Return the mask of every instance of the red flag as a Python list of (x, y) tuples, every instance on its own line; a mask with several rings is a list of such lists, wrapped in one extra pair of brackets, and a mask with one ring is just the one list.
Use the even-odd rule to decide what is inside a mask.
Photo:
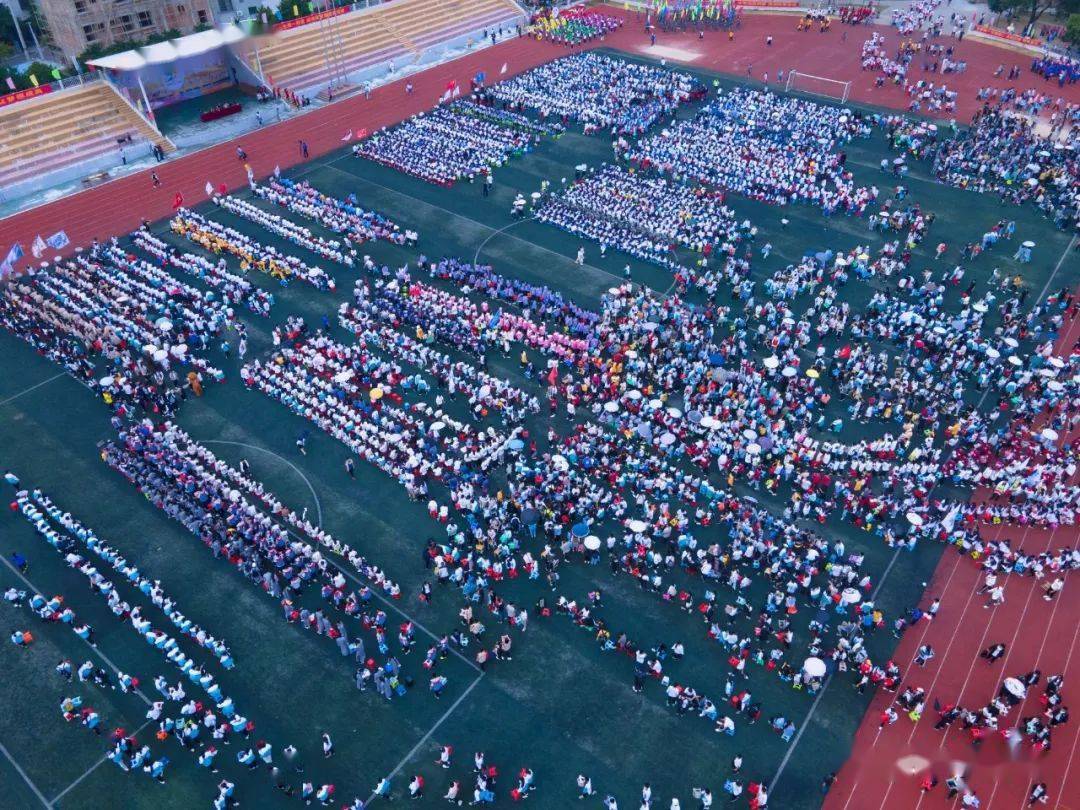
[(457, 86), (457, 81), (452, 79), (446, 86), (447, 91), (453, 91)]
[(175, 195), (173, 205), (173, 209), (177, 210), (183, 206), (184, 200), (182, 193), (178, 191)]

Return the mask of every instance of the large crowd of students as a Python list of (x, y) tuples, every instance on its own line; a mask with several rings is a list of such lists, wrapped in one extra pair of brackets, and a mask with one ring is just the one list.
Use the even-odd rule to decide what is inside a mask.
[[(360, 141), (354, 153), (442, 185), (483, 175), (575, 122), (612, 136), (614, 160), (536, 196), (535, 218), (611, 250), (669, 267), (676, 282), (663, 294), (625, 280), (589, 308), (554, 288), (504, 275), (491, 265), (445, 256), (388, 266), (357, 250), (370, 241), (416, 248), (420, 236), (349, 196), (342, 200), (307, 183), (274, 177), (245, 196), (216, 194), (217, 208), (269, 232), (289, 250), (265, 244), (204, 214), (179, 207), (169, 228), (208, 256), (180, 251), (145, 226), (133, 234), (130, 254), (114, 240), (10, 282), (0, 294), (0, 321), (112, 403), (116, 437), (101, 447), (102, 460), (280, 611), (283, 622), (318, 636), (358, 689), (396, 703), (458, 692), (442, 661), (455, 654), (479, 669), (507, 660), (531, 621), (564, 621), (591, 634), (597, 653), (621, 660), (628, 689), (660, 693), (667, 711), (731, 736), (755, 724), (791, 744), (801, 722), (766, 699), (777, 681), (809, 698), (835, 675), (860, 692), (880, 686), (917, 722), (931, 696), (908, 682), (905, 663), (870, 653), (872, 636), (916, 623), (919, 614), (889, 615), (875, 597), (877, 581), (862, 543), (909, 551), (936, 541), (979, 559), (989, 577), (1005, 570), (1049, 578), (1043, 598), (1056, 599), (1058, 579), (1080, 566), (1075, 546), (1035, 554), (983, 535), (990, 525), (1074, 526), (1080, 513), (1073, 435), (1080, 424), (1080, 352), (1055, 343), (1080, 306), (1067, 288), (1030, 303), (1019, 279), (998, 273), (964, 284), (964, 263), (985, 251), (1029, 250), (1007, 213), (953, 262), (928, 268), (914, 253), (933, 232), (935, 215), (896, 190), (859, 185), (847, 165), (846, 145), (881, 128), (900, 151), (932, 161), (940, 181), (1040, 206), (1061, 227), (1075, 226), (1078, 198), (1074, 145), (1041, 137), (1019, 120), (989, 110), (960, 138), (898, 117), (875, 116), (760, 89), (721, 90), (693, 116), (647, 131), (706, 90), (688, 74), (591, 53), (562, 59)], [(266, 316), (275, 300), (242, 274), (257, 271), (334, 293), (337, 283), (312, 257), (354, 277), (353, 294), (317, 327), (294, 314), (272, 332), (274, 347), (238, 368), (248, 396), (266, 396), (346, 448), (353, 458), (368, 463), (426, 506), (433, 531), (422, 552), (433, 582), (461, 592), (460, 628), (433, 636), (420, 672), (401, 660), (426, 632), (407, 620), (395, 630), (383, 603), (402, 598), (402, 588), (379, 564), (289, 508), (242, 465), (234, 468), (190, 436), (170, 417), (203, 375), (225, 379), (203, 356), (236, 320), (236, 303)], [(210, 672), (235, 666), (227, 643), (186, 618), (159, 583), (38, 490), (25, 490), (12, 475), (18, 510), (111, 609), (209, 698), (196, 704), (162, 675), (148, 717), (211, 768), (218, 741), (255, 732)], [(665, 610), (699, 618), (701, 643), (719, 650), (715, 679), (692, 684), (678, 666), (693, 641), (634, 638), (627, 617), (605, 613), (600, 587), (581, 595), (559, 583), (567, 565), (602, 565)], [(731, 206), (740, 197), (784, 207), (805, 203), (831, 214), (851, 214), (884, 244), (807, 251), (766, 276), (752, 272), (755, 251), (767, 258), (773, 248)], [(1048, 716), (1011, 719), (1005, 694), (980, 709), (943, 705), (938, 722), (988, 730), (1016, 721), (1017, 743), (1046, 751), (1053, 728), (1068, 721), (1060, 677), (1044, 682)], [(110, 760), (163, 781), (168, 759), (124, 733), (111, 739)], [(94, 632), (56, 597), (8, 591), (5, 600), (91, 639)], [(753, 763), (744, 788), (741, 758), (721, 789), (762, 809), (769, 801), (766, 775)], [(78, 695), (64, 699), (63, 716), (100, 734), (100, 717)], [(495, 772), (477, 753), (473, 804), (494, 802)], [(941, 3), (931, 0), (893, 18), (900, 30), (923, 26)], [(272, 762), (272, 745), (264, 739), (236, 753), (246, 768)], [(302, 782), (298, 798), (330, 804), (335, 786)], [(539, 788), (524, 766), (509, 797), (520, 801)], [(847, 286), (867, 288), (863, 306), (853, 309), (842, 293)], [(887, 68), (877, 42), (863, 55), (873, 69)], [(503, 583), (535, 580), (526, 602)], [(451, 780), (445, 798), (459, 804), (470, 792)], [(393, 796), (390, 776), (379, 779), (373, 797)], [(406, 784), (412, 799), (425, 795), (419, 774)], [(21, 625), (10, 637), (20, 647), (33, 642)], [(1042, 683), (1038, 672), (1017, 676), (1026, 689)], [(580, 775), (579, 796), (593, 795), (592, 779)], [(208, 293), (175, 278), (170, 269), (206, 285)], [(216, 806), (235, 802), (225, 781)], [(693, 791), (707, 808), (711, 787)]]

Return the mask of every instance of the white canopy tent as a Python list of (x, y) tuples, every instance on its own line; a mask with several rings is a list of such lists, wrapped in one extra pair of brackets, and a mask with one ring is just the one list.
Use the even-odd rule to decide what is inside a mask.
[(123, 71), (138, 70), (149, 65), (162, 64), (180, 59), (203, 54), (221, 47), (238, 43), (246, 39), (248, 35), (237, 24), (230, 24), (221, 29), (212, 29), (158, 43), (139, 49), (135, 49), (91, 60), (87, 63), (101, 69)]

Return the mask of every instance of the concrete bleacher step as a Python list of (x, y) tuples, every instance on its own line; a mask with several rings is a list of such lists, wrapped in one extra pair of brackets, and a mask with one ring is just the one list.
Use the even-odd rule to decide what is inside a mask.
[[(509, 0), (396, 0), (392, 4), (342, 15), (331, 22), (333, 33), (330, 37), (326, 28), (315, 23), (283, 34), (261, 46), (259, 54), (263, 73), (273, 85), (298, 92), (328, 82), (333, 76), (349, 75), (391, 60), (410, 58), (414, 62), (422, 58), (427, 49), (470, 33), (513, 21), (522, 15), (521, 8)], [(248, 58), (253, 67), (258, 67), (252, 52)]]
[(0, 111), (0, 183), (12, 185), (71, 171), (78, 164), (101, 159), (112, 153), (116, 163), (121, 162), (121, 139), (131, 139), (131, 146), (124, 145), (125, 150), (154, 143), (167, 152), (175, 150), (174, 145), (151, 125), (114, 87), (102, 80), (60, 91)]

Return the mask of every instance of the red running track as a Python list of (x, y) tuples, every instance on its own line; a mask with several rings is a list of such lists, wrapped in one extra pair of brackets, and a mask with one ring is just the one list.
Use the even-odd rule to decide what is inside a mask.
[[(1026, 743), (1014, 759), (1000, 734), (988, 737), (977, 754), (958, 722), (945, 731), (935, 731), (934, 699), (978, 710), (996, 695), (1005, 676), (1025, 673), (1037, 667), (1043, 672), (1043, 682), (1031, 690), (1026, 701), (1011, 711), (1003, 729), (1043, 710), (1038, 701), (1047, 675), (1064, 674), (1063, 705), (1077, 707), (1080, 696), (1080, 600), (1076, 596), (1076, 573), (1067, 575), (1065, 588), (1052, 603), (1043, 600), (1042, 582), (1029, 577), (1005, 576), (1005, 604), (986, 609), (987, 596), (976, 593), (982, 583), (982, 570), (975, 561), (950, 549), (945, 552), (923, 597), (926, 603), (939, 596), (942, 604), (937, 617), (907, 631), (893, 656), (905, 672), (905, 683), (927, 690), (927, 707), (921, 720), (914, 724), (900, 709), (898, 722), (879, 731), (880, 714), (896, 697), (882, 690), (875, 696), (856, 735), (853, 749), (825, 803), (825, 810), (903, 810), (941, 804), (945, 795), (944, 780), (965, 763), (967, 784), (980, 797), (982, 810), (1024, 810), (1032, 783), (1046, 782), (1050, 796), (1047, 807), (1063, 810), (1080, 806), (1080, 758), (1077, 753), (1080, 725), (1075, 718), (1054, 730), (1051, 750), (1034, 758)], [(983, 533), (990, 538), (1011, 538), (1013, 547), (1033, 553), (1076, 543), (1077, 527), (1064, 527), (1054, 530), (998, 525)], [(1067, 354), (1080, 337), (1080, 318), (1074, 318), (1064, 329), (1056, 350)], [(991, 666), (978, 657), (982, 650), (998, 641), (1007, 644), (1006, 654)], [(901, 769), (899, 762), (910, 755), (928, 760), (929, 767), (912, 775)], [(937, 656), (922, 669), (914, 664), (915, 652), (925, 642), (933, 647)], [(941, 781), (928, 795), (919, 786), (929, 770)], [(959, 795), (948, 806), (959, 807)]]
[[(156, 167), (163, 187), (153, 189), (149, 169), (0, 220), (0, 250), (18, 241), (28, 247), (36, 235), (66, 229), (74, 247), (134, 230), (143, 218), (154, 220), (170, 215), (175, 193), (180, 192), (189, 206), (206, 200), (205, 183), (236, 188), (246, 184), (245, 172), (236, 155), (236, 145), (243, 145), (257, 178), (267, 176), (279, 165), (284, 170), (301, 163), (298, 141), (304, 138), (314, 159), (341, 147), (344, 134), (388, 126), (431, 107), (452, 79), (464, 88), (479, 70), (498, 78), (502, 64), (508, 65), (507, 77), (567, 53), (567, 48), (531, 39), (509, 39), (495, 46), (413, 76), (414, 94), (406, 95), (404, 80), (377, 89), (370, 99), (356, 96)], [(875, 30), (882, 32), (890, 49), (900, 41), (895, 30), (882, 26), (835, 26), (826, 33), (796, 31), (794, 15), (748, 15), (732, 41), (722, 32), (709, 32), (700, 41), (695, 33), (659, 35), (654, 49), (643, 31), (643, 17), (610, 6), (606, 11), (625, 18), (627, 25), (604, 40), (588, 43), (587, 47), (612, 47), (729, 73), (761, 79), (765, 71), (774, 79), (778, 70), (797, 70), (818, 75), (853, 80), (851, 99), (903, 110), (908, 100), (900, 88), (873, 88), (874, 74), (860, 70), (861, 43)], [(1028, 66), (1028, 57), (993, 45), (967, 40), (956, 46), (956, 56), (967, 60), (969, 67), (964, 75), (943, 77), (947, 86), (960, 92), (958, 117), (966, 121), (979, 106), (974, 94), (980, 85), (1009, 86), (991, 76), (998, 64)], [(1045, 81), (1024, 70), (1019, 87), (1044, 87)], [(1080, 83), (1062, 90), (1065, 99), (1080, 103)], [(921, 65), (917, 59), (910, 78), (922, 78)], [(767, 35), (775, 37), (771, 47), (764, 44)], [(943, 76), (929, 75), (929, 79), (939, 83)]]

